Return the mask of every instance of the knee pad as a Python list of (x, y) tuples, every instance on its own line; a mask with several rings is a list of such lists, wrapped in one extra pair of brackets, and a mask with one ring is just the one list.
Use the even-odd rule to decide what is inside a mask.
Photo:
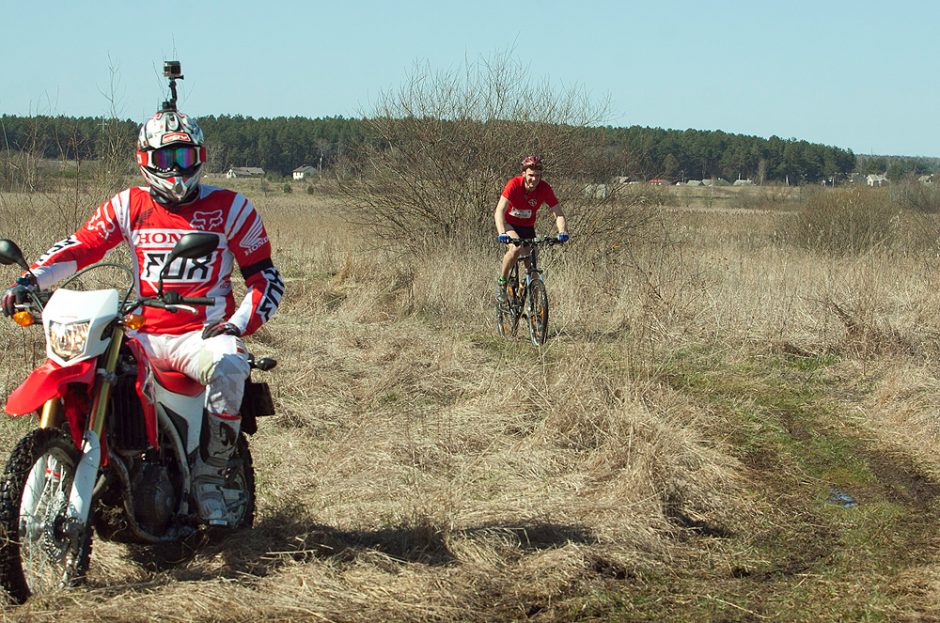
[(249, 375), (250, 367), (245, 358), (237, 354), (225, 354), (218, 358), (212, 357), (210, 353), (206, 360), (200, 362), (200, 380), (208, 387), (207, 408), (216, 413), (237, 413), (240, 408), (244, 392), (244, 384)]

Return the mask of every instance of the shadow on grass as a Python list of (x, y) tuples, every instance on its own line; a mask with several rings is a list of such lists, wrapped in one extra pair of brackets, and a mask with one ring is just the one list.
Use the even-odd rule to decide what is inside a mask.
[[(446, 543), (452, 540), (497, 538), (517, 552), (531, 552), (556, 548), (571, 543), (595, 543), (596, 539), (590, 531), (582, 526), (557, 524), (548, 522), (490, 523), (451, 532), (428, 521), (410, 522), (395, 526), (357, 530), (343, 530), (313, 522), (301, 512), (287, 509), (258, 521), (253, 529), (222, 533), (205, 533), (180, 543), (149, 547), (128, 548), (128, 557), (148, 572), (168, 575), (167, 580), (199, 581), (222, 577), (238, 578), (243, 581), (249, 576), (264, 577), (287, 565), (310, 562), (318, 559), (350, 563), (373, 553), (386, 557), (393, 563), (444, 566), (459, 562)], [(225, 562), (220, 570), (216, 559), (209, 570), (201, 562), (217, 556)]]

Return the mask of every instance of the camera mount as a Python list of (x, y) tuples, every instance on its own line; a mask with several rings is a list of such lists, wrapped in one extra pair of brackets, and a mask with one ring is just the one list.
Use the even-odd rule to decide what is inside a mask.
[(163, 102), (161, 112), (177, 111), (176, 103), (177, 99), (176, 80), (182, 80), (184, 77), (181, 72), (181, 65), (179, 61), (164, 61), (163, 75), (169, 79), (170, 99)]

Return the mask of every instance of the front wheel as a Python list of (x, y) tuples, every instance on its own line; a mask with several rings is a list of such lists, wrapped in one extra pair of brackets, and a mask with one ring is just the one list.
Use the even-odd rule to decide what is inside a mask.
[(32, 595), (50, 592), (80, 583), (84, 578), (90, 561), (92, 528), (70, 521), (67, 516), (68, 499), (81, 453), (67, 434), (59, 429), (36, 429), (27, 434), (12, 451), (0, 484), (0, 584), (16, 602), (22, 603)]
[(539, 346), (544, 344), (547, 336), (549, 312), (548, 301), (547, 295), (544, 284), (540, 279), (534, 279), (529, 287), (528, 300), (527, 306), (530, 338), (534, 345)]
[(515, 336), (517, 331), (520, 315), (519, 310), (520, 302), (518, 292), (518, 287), (513, 288), (507, 288), (506, 297), (505, 301), (497, 301), (496, 307), (498, 332), (501, 337), (508, 337)]

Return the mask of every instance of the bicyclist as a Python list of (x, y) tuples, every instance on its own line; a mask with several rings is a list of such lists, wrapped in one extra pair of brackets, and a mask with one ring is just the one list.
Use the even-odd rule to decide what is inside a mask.
[(516, 260), (529, 246), (517, 245), (510, 243), (511, 239), (528, 239), (535, 238), (535, 223), (538, 210), (544, 203), (554, 212), (559, 242), (566, 242), (569, 236), (567, 231), (566, 218), (551, 186), (542, 179), (543, 165), (542, 159), (536, 155), (531, 155), (524, 158), (521, 163), (521, 174), (511, 178), (504, 187), (494, 213), (494, 218), (499, 242), (507, 244), (507, 250), (502, 261), (501, 271), (498, 281), (497, 296), (501, 302), (506, 300), (506, 285), (508, 276)]

